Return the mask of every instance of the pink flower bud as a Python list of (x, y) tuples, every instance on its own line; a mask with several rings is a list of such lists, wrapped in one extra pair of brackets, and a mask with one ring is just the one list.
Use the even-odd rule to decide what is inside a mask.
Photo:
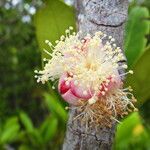
[(79, 99), (86, 100), (90, 99), (93, 96), (89, 94), (91, 93), (86, 89), (74, 84), (74, 81), (69, 81), (64, 79), (68, 79), (66, 78), (70, 76), (66, 73), (62, 75), (59, 81), (58, 89), (61, 95), (65, 101), (71, 104), (75, 105), (77, 104)]
[[(64, 73), (59, 80), (59, 82), (58, 89), (60, 93), (64, 100), (70, 104), (76, 105), (80, 99), (84, 100), (88, 100), (95, 95), (92, 88), (90, 92), (89, 89), (82, 87), (80, 86), (82, 85), (75, 85), (75, 81), (73, 80), (68, 80), (68, 77), (72, 77), (67, 73)], [(101, 84), (99, 89), (100, 89), (98, 94), (96, 95), (99, 97), (104, 96), (113, 89), (117, 88), (121, 86), (121, 81), (119, 77), (116, 73), (116, 75), (108, 77), (106, 81), (102, 81), (104, 82)]]

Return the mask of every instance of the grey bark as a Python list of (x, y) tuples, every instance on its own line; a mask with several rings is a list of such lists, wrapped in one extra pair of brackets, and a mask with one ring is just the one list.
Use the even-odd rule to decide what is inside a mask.
[[(83, 32), (83, 34), (87, 34), (88, 33), (92, 34), (96, 32), (97, 31), (101, 31), (107, 34), (112, 36), (116, 39), (116, 43), (119, 47), (123, 48), (123, 42), (124, 24), (127, 18), (128, 0), (75, 0), (75, 5), (77, 13), (77, 24), (78, 30)], [(86, 131), (84, 126), (81, 126), (80, 122), (72, 119), (77, 115), (77, 111), (73, 110), (73, 105), (72, 108), (69, 113), (69, 118), (67, 126), (66, 137), (63, 146), (63, 150), (110, 150), (112, 147), (116, 130), (116, 123), (113, 124), (112, 128), (97, 127), (97, 131), (94, 126), (93, 128), (87, 131)], [(119, 62), (122, 63), (124, 62)]]

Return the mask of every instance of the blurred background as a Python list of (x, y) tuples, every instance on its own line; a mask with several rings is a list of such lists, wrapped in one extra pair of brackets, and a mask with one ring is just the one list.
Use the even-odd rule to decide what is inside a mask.
[[(42, 52), (44, 48), (50, 50), (46, 45), (44, 41), (47, 39), (53, 43), (64, 33), (65, 29), (71, 26), (75, 27), (75, 12), (72, 0), (42, 0), (0, 0), (0, 150), (56, 150), (60, 149), (63, 142), (68, 114), (68, 112), (64, 109), (67, 104), (62, 100), (56, 91), (51, 89), (51, 82), (47, 85), (37, 84), (34, 75), (34, 70), (43, 68), (42, 59), (48, 56)], [(115, 142), (113, 148), (115, 150), (150, 150), (150, 18), (149, 14), (150, 8), (150, 0), (129, 0), (129, 16), (126, 24), (125, 35), (124, 48), (128, 61), (129, 68), (134, 70), (133, 76), (127, 77), (125, 81), (126, 86), (131, 85), (134, 90), (134, 93), (138, 101), (137, 106), (140, 112), (132, 113), (127, 117), (123, 119), (121, 124), (118, 124)]]

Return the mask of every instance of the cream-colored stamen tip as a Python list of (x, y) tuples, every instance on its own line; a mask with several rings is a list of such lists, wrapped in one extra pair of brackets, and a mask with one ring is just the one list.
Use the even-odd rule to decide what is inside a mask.
[(88, 102), (90, 105), (95, 103), (97, 100), (96, 99), (92, 97), (92, 98), (89, 99)]
[(104, 97), (105, 93), (103, 90), (101, 93)]
[(52, 89), (55, 89), (55, 86), (52, 86)]
[(83, 91), (83, 95), (87, 95), (88, 94), (87, 91)]
[(133, 74), (133, 70), (129, 70), (129, 73), (132, 74)]
[(78, 81), (76, 79), (74, 82), (75, 85), (78, 85)]
[(69, 81), (66, 81), (65, 84), (68, 85), (70, 84)]
[(105, 91), (108, 91), (108, 88), (105, 88)]

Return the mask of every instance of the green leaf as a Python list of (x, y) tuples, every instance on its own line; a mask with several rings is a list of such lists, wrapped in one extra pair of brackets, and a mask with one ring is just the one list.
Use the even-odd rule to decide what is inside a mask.
[(48, 50), (48, 47), (46, 47), (45, 40), (49, 40), (54, 44), (55, 41), (59, 39), (62, 34), (64, 34), (65, 30), (70, 26), (76, 27), (75, 26), (75, 15), (74, 10), (73, 8), (58, 0), (48, 0), (44, 6), (38, 11), (37, 12), (34, 19), (35, 23), (37, 39), (41, 49), (45, 48), (46, 49)]
[(2, 144), (6, 144), (6, 143), (14, 141), (16, 138), (20, 129), (20, 128), (17, 117), (13, 117), (9, 119), (8, 119), (4, 126), (4, 127), (0, 136), (0, 143)]
[(129, 67), (131, 67), (137, 60), (143, 52), (144, 51), (147, 40), (146, 41), (145, 35), (149, 33), (149, 29), (150, 23), (147, 18), (149, 17), (149, 12), (147, 8), (141, 7), (134, 7), (129, 14), (128, 19), (128, 21), (126, 25), (125, 47), (124, 47)]
[(22, 144), (21, 147), (20, 145), (18, 150), (32, 150), (34, 149), (28, 146), (29, 145)]
[(39, 130), (35, 128), (34, 129), (33, 131), (29, 133), (29, 137), (31, 142), (34, 146), (42, 146), (43, 144), (43, 137), (41, 135)]
[(34, 127), (31, 120), (28, 115), (24, 112), (21, 112), (20, 114), (20, 118), (22, 123), (26, 129), (28, 133), (29, 132), (33, 132), (34, 131)]
[(139, 104), (145, 103), (143, 102), (148, 99), (149, 97), (150, 99), (150, 68), (149, 64), (150, 58), (150, 46), (145, 52), (138, 60), (137, 62), (133, 68), (134, 74), (127, 77), (126, 81), (126, 85), (131, 85), (133, 89), (134, 94), (138, 100)]
[[(123, 120), (121, 124), (118, 125), (117, 130), (115, 141), (114, 148), (114, 150), (126, 150), (130, 149), (137, 150), (145, 149), (149, 148), (150, 144), (149, 143), (149, 136), (144, 127), (142, 124), (142, 121), (138, 113), (136, 112), (134, 112), (125, 119)], [(143, 143), (144, 141), (144, 145)], [(136, 144), (136, 148), (135, 146)]]
[(49, 142), (56, 134), (58, 122), (57, 118), (53, 116), (49, 117), (43, 122), (43, 123), (40, 128), (41, 133), (41, 137), (42, 136), (45, 143)]
[(64, 108), (59, 102), (59, 101), (54, 98), (54, 97), (49, 94), (45, 93), (44, 95), (45, 99), (45, 102), (48, 107), (48, 109), (53, 113), (51, 114), (55, 115), (61, 119), (59, 120), (61, 120), (65, 123), (66, 123), (67, 117), (67, 113)]
[(13, 125), (18, 124), (18, 118), (16, 117), (12, 117), (10, 118), (6, 121), (4, 126), (4, 130), (6, 130), (12, 126)]
[(115, 144), (116, 149), (121, 147), (126, 148), (127, 148), (127, 146), (132, 137), (133, 132), (133, 128), (134, 129), (136, 125), (140, 124), (140, 119), (138, 113), (132, 113), (131, 115), (127, 117), (123, 122), (122, 120), (122, 123), (117, 126), (117, 130), (115, 142), (116, 146)]
[[(132, 134), (132, 131), (135, 126), (136, 125), (140, 123), (140, 119), (138, 113), (133, 113), (125, 119), (124, 120), (121, 124), (118, 125), (117, 130), (117, 138), (116, 136), (117, 140), (120, 140), (117, 142), (121, 142), (124, 138), (126, 141), (128, 137), (129, 139)], [(126, 127), (128, 127), (128, 132), (126, 132)]]

